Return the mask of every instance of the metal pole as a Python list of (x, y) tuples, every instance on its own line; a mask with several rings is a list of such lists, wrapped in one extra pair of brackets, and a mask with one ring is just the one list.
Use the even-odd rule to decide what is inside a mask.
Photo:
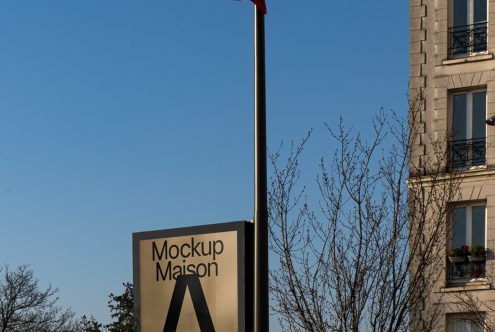
[(254, 332), (269, 332), (269, 307), (268, 284), (268, 219), (267, 196), (267, 167), (266, 144), (266, 101), (265, 66), (265, 41), (264, 14), (254, 6), (255, 28), (255, 220), (255, 229), (254, 242), (255, 259), (254, 278), (255, 282), (254, 289)]

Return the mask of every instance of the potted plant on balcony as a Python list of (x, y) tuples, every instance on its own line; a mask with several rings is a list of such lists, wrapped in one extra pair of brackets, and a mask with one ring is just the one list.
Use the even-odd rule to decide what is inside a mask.
[(459, 248), (456, 248), (450, 251), (448, 255), (449, 261), (454, 264), (467, 262), (466, 261), (466, 259), (469, 252), (469, 247), (465, 245), (464, 245)]
[(470, 262), (478, 262), (485, 261), (486, 254), (486, 250), (484, 246), (478, 245), (474, 246), (473, 246), (469, 252), (468, 258)]

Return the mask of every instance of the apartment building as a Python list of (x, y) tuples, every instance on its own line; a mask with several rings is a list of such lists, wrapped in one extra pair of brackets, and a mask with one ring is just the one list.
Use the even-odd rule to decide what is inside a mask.
[[(493, 266), (495, 247), (495, 126), (486, 125), (486, 120), (495, 114), (495, 0), (410, 0), (410, 93), (412, 97), (422, 89), (424, 98), (417, 118), (419, 131), (415, 146), (413, 163), (420, 167), (432, 154), (432, 141), (446, 139), (448, 152), (446, 167), (447, 172), (460, 172), (462, 176), (459, 201), (452, 203), (452, 212), (446, 222), (448, 226), (444, 262), (439, 262), (440, 276), (433, 291), (438, 296), (441, 316), (439, 331), (484, 331), (468, 319), (475, 313), (450, 305), (459, 300), (455, 295), (460, 292), (469, 292), (483, 303), (479, 310), (485, 317), (486, 321), (495, 321), (495, 278)], [(449, 258), (449, 253), (455, 249), (468, 250), (482, 247), (487, 249), (486, 257), (471, 257)], [(410, 177), (426, 175), (419, 173)]]

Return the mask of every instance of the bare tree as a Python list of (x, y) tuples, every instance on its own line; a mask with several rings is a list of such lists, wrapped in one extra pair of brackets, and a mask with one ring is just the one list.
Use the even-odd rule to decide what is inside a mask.
[(7, 265), (0, 269), (3, 275), (0, 281), (0, 332), (70, 332), (79, 330), (73, 319), (74, 314), (69, 310), (64, 310), (57, 306), (58, 296), (57, 298), (58, 289), (54, 288), (50, 286), (44, 290), (40, 288), (32, 270), (29, 266), (23, 265), (11, 271)]
[(309, 199), (306, 187), (299, 184), (301, 171), (298, 163), (310, 134), (298, 145), (292, 145), (286, 161), (281, 165), (281, 149), (270, 155), (273, 175), (269, 196), (271, 249), (278, 256), (278, 267), (271, 269), (271, 292), (274, 303), (273, 310), (279, 315), (284, 331), (432, 331), (439, 321), (439, 307), (427, 301), (438, 301), (431, 292), (438, 279), (445, 257), (447, 226), (446, 222), (451, 205), (459, 196), (460, 177), (455, 173), (447, 171), (447, 138), (430, 142), (434, 150), (429, 159), (418, 160), (413, 147), (418, 146), (417, 138), (428, 139), (425, 135), (420, 136), (417, 118), (423, 99), (420, 94), (411, 104), (408, 116), (404, 118), (382, 110), (373, 119), (373, 136), (367, 139), (347, 128), (341, 119), (336, 128), (326, 127), (338, 146), (329, 162), (322, 157), (317, 178), (318, 198)]
[[(474, 331), (495, 332), (495, 321), (493, 315), (495, 308), (486, 301), (484, 301), (474, 292), (468, 288), (464, 287), (465, 288), (452, 293), (452, 301), (448, 304), (450, 311), (458, 314), (460, 320), (470, 323), (471, 327), (475, 327)], [(483, 285), (491, 290), (495, 289), (495, 266), (491, 262), (487, 267)], [(488, 258), (493, 259), (492, 253), (488, 253)]]
[[(456, 300), (456, 301), (450, 304), (450, 308), (455, 312), (461, 313), (460, 317), (464, 321), (469, 322), (473, 326), (477, 328), (476, 331), (495, 332), (495, 322), (492, 317), (486, 314), (488, 312), (495, 312), (494, 308), (484, 301), (481, 301), (473, 292), (467, 291), (455, 292), (453, 296)], [(493, 289), (493, 282), (488, 283)], [(462, 313), (466, 313), (467, 315), (462, 316)]]

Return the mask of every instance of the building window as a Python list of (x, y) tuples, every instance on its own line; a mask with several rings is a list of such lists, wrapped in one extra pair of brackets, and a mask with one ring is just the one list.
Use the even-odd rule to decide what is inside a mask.
[[(459, 205), (453, 209), (451, 220), (451, 228), (450, 248), (448, 270), (449, 282), (460, 283), (482, 280), (485, 276), (485, 252), (486, 207), (485, 203), (475, 203), (477, 204)], [(457, 254), (453, 254), (456, 250), (460, 251), (461, 247), (465, 253)]]
[(487, 51), (487, 33), (488, 29), (487, 16), (487, 0), (451, 0), (451, 22), (449, 30), (449, 56), (464, 56), (481, 52)]
[(484, 332), (484, 316), (483, 312), (478, 314), (454, 314), (448, 316), (448, 332)]
[(452, 217), (452, 246), (455, 248), (459, 247), (463, 245), (474, 246), (485, 245), (485, 211), (486, 209), (484, 204), (478, 204), (480, 205), (455, 206)]
[(486, 157), (486, 90), (476, 90), (478, 91), (461, 92), (452, 94), (452, 140), (450, 145), (451, 165), (451, 169), (459, 169), (485, 165)]

